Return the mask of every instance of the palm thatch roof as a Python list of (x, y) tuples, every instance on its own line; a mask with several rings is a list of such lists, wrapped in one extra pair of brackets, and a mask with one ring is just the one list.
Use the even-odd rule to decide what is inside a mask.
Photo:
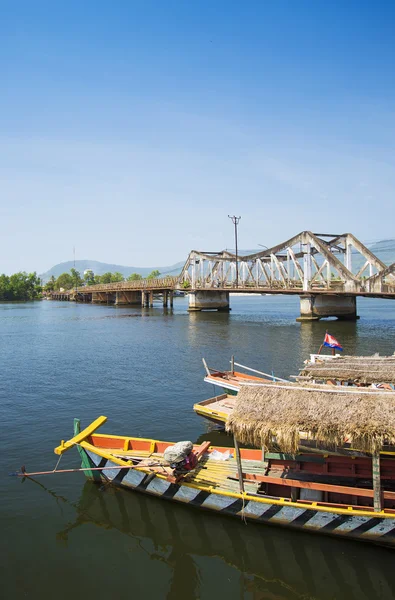
[(356, 389), (349, 392), (343, 389), (340, 393), (329, 386), (269, 383), (258, 387), (243, 386), (237, 396), (235, 409), (227, 419), (226, 430), (233, 433), (241, 442), (268, 449), (279, 447), (283, 452), (297, 453), (301, 431), (304, 437), (316, 440), (318, 446), (334, 448), (343, 446), (347, 439), (355, 449), (373, 454), (379, 452), (385, 444), (395, 445), (395, 396), (394, 392), (369, 391)]
[(311, 379), (333, 379), (365, 384), (391, 383), (395, 384), (395, 356), (385, 357), (381, 356), (363, 356), (359, 357), (344, 356), (328, 359), (324, 358), (318, 359), (313, 363), (309, 363), (300, 371), (300, 376), (307, 377)]

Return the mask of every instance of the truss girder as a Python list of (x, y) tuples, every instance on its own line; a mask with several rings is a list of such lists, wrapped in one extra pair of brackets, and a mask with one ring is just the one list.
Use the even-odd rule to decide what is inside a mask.
[[(349, 233), (334, 236), (327, 234), (315, 234), (309, 231), (304, 231), (282, 243), (257, 253), (237, 257), (238, 268), (236, 270), (236, 255), (228, 251), (216, 252), (201, 252), (194, 250), (190, 253), (178, 280), (178, 286), (197, 290), (215, 288), (227, 289), (240, 288), (254, 288), (267, 291), (279, 289), (303, 293), (317, 293), (321, 290), (326, 292), (359, 294), (368, 293), (395, 293), (395, 263), (388, 267), (354, 236)], [(354, 274), (352, 270), (352, 256), (355, 252), (364, 258), (363, 266)], [(363, 276), (368, 268), (370, 277)]]

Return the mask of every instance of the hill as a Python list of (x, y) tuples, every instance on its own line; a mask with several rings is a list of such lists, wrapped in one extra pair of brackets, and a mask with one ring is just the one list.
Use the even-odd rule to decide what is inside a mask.
[(387, 240), (383, 240), (374, 243), (368, 246), (371, 251), (383, 262), (388, 266), (395, 262), (395, 239), (389, 239)]
[[(184, 264), (184, 261), (168, 266), (158, 267), (132, 267), (114, 264), (105, 263), (92, 260), (75, 260), (75, 268), (82, 274), (85, 270), (90, 269), (97, 275), (102, 275), (107, 272), (119, 272), (123, 274), (125, 278), (133, 273), (137, 273), (145, 277), (154, 270), (159, 270), (162, 275), (175, 275), (179, 274)], [(367, 245), (374, 254), (387, 265), (395, 263), (395, 239), (383, 240)], [(67, 261), (56, 265), (46, 272), (38, 276), (45, 282), (49, 280), (52, 275), (56, 278), (64, 272), (69, 272), (74, 265), (74, 261)], [(362, 265), (364, 261), (362, 257), (355, 251), (353, 251), (354, 256), (353, 261), (353, 271), (356, 272)], [(260, 250), (240, 250), (240, 255), (249, 254)]]
[[(105, 263), (92, 260), (75, 260), (75, 267), (82, 275), (85, 270), (90, 269), (94, 272), (95, 275), (102, 275), (108, 272), (119, 272), (123, 274), (125, 278), (133, 273), (137, 273), (145, 277), (150, 274), (153, 270), (159, 270), (162, 275), (168, 274), (171, 275), (175, 275), (179, 274), (185, 262), (180, 262), (173, 265), (160, 267), (161, 266), (147, 267), (132, 267), (114, 264)], [(52, 275), (56, 278), (63, 273), (70, 272), (70, 269), (74, 267), (74, 261), (67, 261), (54, 266), (46, 272), (38, 276), (43, 280), (44, 283), (48, 281)]]

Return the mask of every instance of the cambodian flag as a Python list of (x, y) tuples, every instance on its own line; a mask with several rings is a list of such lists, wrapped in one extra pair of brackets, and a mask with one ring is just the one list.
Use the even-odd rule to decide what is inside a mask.
[(343, 348), (339, 343), (335, 337), (327, 333), (326, 332), (323, 344), (324, 346), (332, 348), (335, 348), (343, 352)]

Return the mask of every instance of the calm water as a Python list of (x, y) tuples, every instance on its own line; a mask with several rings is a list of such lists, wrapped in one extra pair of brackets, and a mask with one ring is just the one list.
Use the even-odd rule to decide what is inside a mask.
[[(225, 434), (214, 431), (190, 410), (193, 403), (213, 395), (213, 388), (203, 382), (202, 356), (210, 366), (226, 368), (232, 353), (237, 361), (280, 376), (295, 375), (303, 360), (320, 346), (326, 328), (342, 342), (348, 354), (391, 353), (395, 351), (395, 302), (359, 299), (360, 322), (352, 323), (325, 322), (302, 325), (295, 322), (298, 311), (298, 298), (274, 297), (231, 298), (232, 312), (228, 314), (214, 312), (188, 315), (186, 300), (177, 300), (173, 314), (160, 308), (140, 309), (49, 302), (0, 305), (1, 491), (1, 589), (3, 598), (66, 599), (94, 594), (95, 598), (212, 599), (353, 599), (392, 598), (394, 552), (359, 543), (291, 532), (278, 528), (248, 524), (109, 487), (98, 487), (86, 481), (82, 474), (55, 475), (25, 482), (7, 475), (24, 464), (31, 470), (53, 469), (56, 459), (52, 448), (72, 435), (73, 417), (79, 417), (84, 425), (103, 413), (109, 417), (102, 431), (164, 439), (210, 439), (217, 444), (230, 442)], [(71, 451), (63, 457), (59, 468), (79, 467), (78, 453)]]

